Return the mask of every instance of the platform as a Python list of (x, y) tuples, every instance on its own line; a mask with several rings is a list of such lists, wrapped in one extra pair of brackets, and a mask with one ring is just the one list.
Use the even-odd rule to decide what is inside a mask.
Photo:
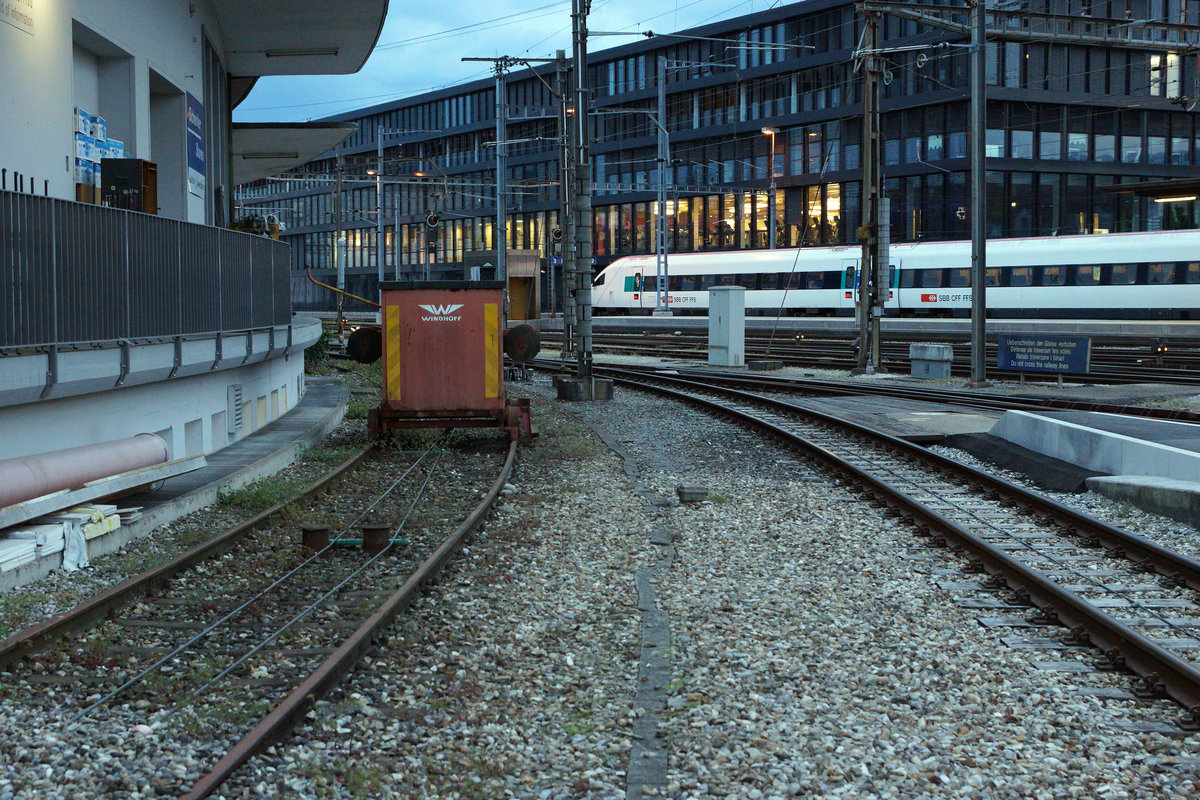
[[(1042, 488), (1054, 491), (1081, 491), (1086, 488), (1114, 499), (1200, 528), (1200, 425), (1084, 411), (1016, 411), (1000, 412), (887, 397), (849, 396), (797, 400), (798, 406), (850, 420), (920, 444), (944, 444), (961, 449), (1001, 467), (1024, 473)], [(1075, 400), (1128, 404), (1174, 396), (1195, 394), (1194, 388), (1160, 385), (1066, 387), (1040, 390), (1035, 394), (1065, 396)]]
[[(121, 507), (142, 507), (142, 515), (139, 520), (88, 542), (88, 556), (92, 558), (115, 552), (132, 540), (146, 536), (156, 528), (217, 501), (220, 489), (234, 489), (284, 468), (304, 449), (316, 443), (340, 423), (344, 415), (349, 394), (347, 389), (331, 379), (309, 378), (307, 391), (299, 404), (273, 423), (207, 457), (207, 467), (167, 480), (162, 487), (122, 498)], [(63, 556), (58, 552), (16, 569), (0, 573), (0, 591), (6, 591), (41, 577), (60, 567)]]

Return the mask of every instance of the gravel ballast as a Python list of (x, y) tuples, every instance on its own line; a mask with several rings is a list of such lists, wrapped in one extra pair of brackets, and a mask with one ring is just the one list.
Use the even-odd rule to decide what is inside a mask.
[[(540, 377), (515, 389), (532, 395), (541, 438), (522, 444), (512, 492), (456, 562), (337, 691), (313, 709), (305, 726), (242, 769), (218, 796), (324, 798), (783, 798), (787, 797), (1146, 798), (1195, 796), (1200, 747), (1194, 738), (1128, 731), (1124, 722), (1171, 722), (1179, 710), (1165, 701), (1137, 703), (1076, 695), (1078, 686), (1128, 686), (1128, 675), (1081, 675), (1035, 668), (1035, 659), (1063, 658), (1009, 647), (936, 584), (958, 561), (924, 548), (908, 526), (881, 515), (814, 465), (743, 430), (673, 403), (619, 387), (611, 404), (555, 403), (549, 381)], [(80, 796), (81, 786), (44, 773), (62, 720), (15, 715), (0, 705), (5, 724), (44, 730), (46, 741), (21, 764), (0, 752), (0, 799)], [(647, 652), (663, 648), (669, 671), (661, 707), (641, 700)], [(96, 750), (137, 761), (142, 733), (96, 728)], [(663, 754), (658, 783), (628, 785), (630, 754)], [(647, 577), (666, 642), (652, 636), (635, 586), (638, 572)], [(177, 760), (189, 772), (213, 754), (196, 743)], [(135, 798), (154, 794), (116, 779), (107, 796)], [(681, 504), (676, 491), (681, 485), (706, 487), (707, 500)], [(166, 787), (173, 765), (132, 764)], [(1189, 536), (1177, 523), (1167, 523), (1171, 536)]]
[[(1191, 795), (1200, 748), (1186, 738), (1122, 730), (1128, 720), (1170, 722), (1178, 710), (1167, 702), (1140, 704), (1075, 695), (1078, 686), (1125, 686), (1127, 675), (1080, 676), (1036, 669), (1029, 651), (1012, 649), (936, 586), (935, 570), (957, 566), (949, 557), (899, 559), (920, 549), (908, 528), (867, 507), (815, 468), (743, 431), (669, 402), (621, 389), (609, 405), (557, 405), (540, 378), (532, 391), (544, 439), (523, 450), (514, 495), (428, 602), (424, 601), (367, 671), (355, 676), (290, 743), (255, 761), (227, 790), (227, 798), (272, 794), (287, 786), (305, 796), (358, 796), (343, 781), (365, 773), (382, 796), (405, 797), (674, 798), (891, 797), (1179, 797)], [(671, 534), (674, 560), (652, 578), (653, 593), (671, 628), (667, 698), (652, 748), (631, 739), (648, 709), (637, 706), (640, 653), (651, 643), (638, 608), (634, 577), (663, 557), (650, 538), (657, 531)], [(667, 771), (660, 785), (627, 787), (629, 755), (649, 749), (666, 753)], [(614, 457), (589, 445), (582, 423), (593, 424), (635, 464), (633, 481)], [(680, 505), (675, 490), (683, 484), (708, 487), (708, 501)]]

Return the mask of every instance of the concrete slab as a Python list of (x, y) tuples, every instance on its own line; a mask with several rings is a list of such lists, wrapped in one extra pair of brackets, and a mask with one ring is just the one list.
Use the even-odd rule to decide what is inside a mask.
[(949, 435), (984, 432), (991, 429), (999, 415), (978, 410), (897, 398), (862, 396), (806, 398), (793, 401), (794, 405), (851, 420), (911, 441), (929, 442), (942, 440)]
[(988, 433), (1026, 448), (1107, 475), (1140, 475), (1200, 482), (1200, 428), (1188, 423), (1132, 418), (1092, 412), (1041, 412), (1007, 411)]
[(1200, 528), (1200, 483), (1152, 476), (1130, 475), (1090, 477), (1086, 482), (1088, 488), (1111, 499), (1132, 504), (1142, 509)]

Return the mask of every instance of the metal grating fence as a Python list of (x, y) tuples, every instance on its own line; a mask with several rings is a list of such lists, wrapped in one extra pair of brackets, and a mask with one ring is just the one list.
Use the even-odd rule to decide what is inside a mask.
[(289, 245), (262, 237), (132, 212), (0, 190), (0, 348), (103, 342), (241, 330), (290, 324), (292, 312), (289, 289)]

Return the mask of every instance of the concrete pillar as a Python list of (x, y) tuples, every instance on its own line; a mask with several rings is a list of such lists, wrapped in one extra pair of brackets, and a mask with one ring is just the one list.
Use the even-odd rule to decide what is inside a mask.
[(718, 366), (745, 366), (745, 288), (738, 286), (722, 286), (709, 289), (709, 347), (708, 364)]

